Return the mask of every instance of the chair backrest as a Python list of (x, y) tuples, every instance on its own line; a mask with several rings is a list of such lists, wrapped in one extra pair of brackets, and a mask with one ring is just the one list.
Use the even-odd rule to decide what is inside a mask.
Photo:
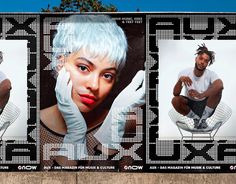
[(0, 130), (3, 127), (4, 123), (8, 122), (8, 123), (12, 124), (18, 117), (20, 114), (20, 110), (16, 105), (9, 101), (6, 105), (1, 115), (0, 116)]
[(232, 113), (232, 109), (227, 105), (223, 102), (220, 102), (217, 107), (214, 113), (211, 117), (207, 119), (207, 124), (211, 126), (209, 127), (214, 127), (216, 123), (217, 122), (221, 122), (222, 124), (222, 125), (226, 122), (227, 122), (230, 117), (231, 117)]
[(194, 129), (194, 123), (193, 119), (189, 118), (186, 116), (184, 116), (176, 111), (173, 107), (169, 112), (169, 114), (168, 112), (170, 118), (173, 122), (176, 125), (180, 128), (187, 131), (190, 131)]

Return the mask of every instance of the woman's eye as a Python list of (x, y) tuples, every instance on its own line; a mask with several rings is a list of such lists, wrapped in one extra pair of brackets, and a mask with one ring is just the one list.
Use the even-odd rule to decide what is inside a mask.
[(80, 65), (82, 66), (78, 66), (79, 69), (84, 72), (89, 70), (88, 69), (86, 66)]
[(112, 80), (113, 79), (113, 75), (111, 74), (104, 74), (104, 78), (108, 80)]

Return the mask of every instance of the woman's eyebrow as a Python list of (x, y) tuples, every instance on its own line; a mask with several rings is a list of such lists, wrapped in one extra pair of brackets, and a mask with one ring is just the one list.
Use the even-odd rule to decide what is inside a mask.
[(94, 67), (94, 63), (86, 58), (84, 57), (79, 57), (76, 59), (82, 60), (86, 62), (90, 65), (93, 65)]
[(104, 69), (107, 71), (114, 70), (116, 73), (117, 71), (118, 70), (114, 67), (112, 67)]
[[(86, 58), (84, 57), (79, 57), (76, 59), (82, 60), (86, 62), (90, 65), (93, 65), (91, 66), (96, 67), (94, 63)], [(110, 70), (114, 70), (116, 73), (117, 71), (116, 67), (110, 67), (103, 69), (107, 71)]]

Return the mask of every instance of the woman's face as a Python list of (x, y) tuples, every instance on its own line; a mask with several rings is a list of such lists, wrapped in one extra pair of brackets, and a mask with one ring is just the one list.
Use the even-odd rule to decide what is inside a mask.
[(77, 105), (81, 112), (89, 112), (92, 110), (104, 100), (111, 90), (115, 82), (117, 71), (116, 67), (114, 63), (109, 62), (107, 58), (91, 57), (82, 50), (78, 51), (80, 52), (73, 53), (65, 58), (65, 67), (67, 71), (69, 71), (73, 86), (72, 91), (72, 98), (76, 105)]

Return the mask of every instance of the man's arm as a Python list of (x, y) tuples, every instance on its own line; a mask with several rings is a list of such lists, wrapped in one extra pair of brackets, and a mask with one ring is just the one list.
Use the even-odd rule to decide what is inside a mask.
[(173, 95), (175, 96), (179, 96), (182, 90), (182, 86), (183, 88), (181, 80), (179, 79), (175, 85), (173, 91)]
[(8, 102), (8, 101), (10, 97), (11, 83), (9, 79), (6, 79), (1, 82), (0, 83), (0, 114), (1, 112)]
[(183, 85), (190, 86), (192, 85), (192, 80), (187, 76), (181, 76), (175, 85), (173, 91), (173, 95), (175, 96), (179, 96), (182, 90)]
[(200, 93), (195, 90), (191, 90), (189, 91), (189, 95), (194, 98), (195, 97), (201, 99), (206, 97), (213, 96), (219, 93), (219, 91), (222, 91), (224, 87), (223, 88), (223, 83), (221, 79), (218, 79), (214, 81), (205, 92), (201, 93)]
[(223, 81), (220, 79), (218, 79), (214, 81), (205, 92), (202, 93), (203, 97), (209, 97), (210, 95), (212, 96), (216, 95), (219, 91), (223, 90), (224, 86), (223, 88)]

